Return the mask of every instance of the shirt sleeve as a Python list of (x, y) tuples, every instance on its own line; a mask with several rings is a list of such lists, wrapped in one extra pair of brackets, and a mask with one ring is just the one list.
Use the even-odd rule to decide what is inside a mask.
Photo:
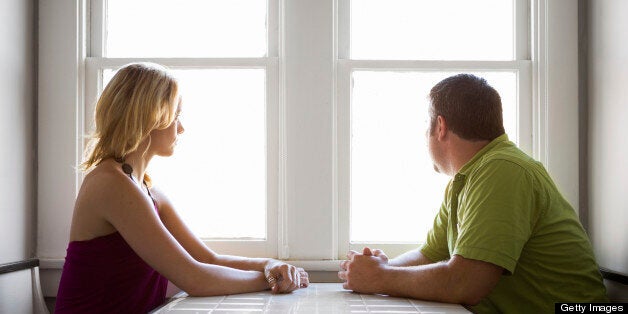
[[(436, 262), (449, 259), (450, 257), (447, 240), (448, 214), (446, 205), (446, 200), (444, 200), (437, 215), (435, 217), (432, 229), (428, 232), (426, 242), (421, 248), (421, 253), (431, 261)], [(446, 191), (451, 187), (448, 185)], [(448, 195), (447, 191), (444, 195)]]
[(522, 251), (532, 232), (536, 215), (535, 211), (533, 182), (531, 177), (524, 168), (513, 162), (505, 160), (493, 160), (479, 167), (470, 177), (464, 188), (465, 192), (458, 209), (458, 236), (453, 254), (457, 254), (466, 258), (485, 261), (501, 267), (513, 274)]

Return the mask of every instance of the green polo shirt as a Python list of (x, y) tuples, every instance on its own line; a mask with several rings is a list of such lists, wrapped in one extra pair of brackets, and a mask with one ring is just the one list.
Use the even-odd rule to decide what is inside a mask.
[(588, 238), (573, 209), (560, 193), (543, 166), (518, 149), (504, 134), (491, 142), (466, 163), (448, 184), (444, 200), (421, 252), (433, 262), (446, 260), (456, 254), (468, 259), (481, 260), (502, 267), (505, 273), (490, 294), (471, 309), (475, 312), (488, 313), (494, 312), (511, 313), (554, 313), (554, 302), (608, 302), (604, 285)]

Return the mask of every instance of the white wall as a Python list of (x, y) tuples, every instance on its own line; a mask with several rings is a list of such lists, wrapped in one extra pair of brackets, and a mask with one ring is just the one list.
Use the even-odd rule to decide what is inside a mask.
[[(1, 0), (0, 5), (0, 191), (0, 264), (23, 260), (33, 256), (35, 247), (34, 236), (35, 232), (34, 207), (34, 160), (35, 156), (34, 134), (35, 130), (34, 115), (34, 103), (36, 99), (35, 58), (35, 12), (34, 1), (14, 0)], [(30, 311), (30, 271), (24, 271), (0, 275), (0, 313), (17, 313)], [(21, 295), (28, 298), (22, 302), (18, 299)]]
[(622, 0), (589, 1), (588, 14), (588, 36), (589, 40), (588, 51), (588, 62), (589, 152), (589, 229), (599, 265), (628, 275), (628, 203), (624, 197), (628, 194), (628, 113), (628, 21), (625, 16), (628, 11), (628, 1)]
[(1, 194), (0, 213), (0, 263), (12, 262), (32, 257), (34, 249), (34, 222), (33, 218), (34, 204), (34, 131), (35, 71), (34, 1), (14, 0), (2, 0), (0, 4), (0, 62), (0, 187)]

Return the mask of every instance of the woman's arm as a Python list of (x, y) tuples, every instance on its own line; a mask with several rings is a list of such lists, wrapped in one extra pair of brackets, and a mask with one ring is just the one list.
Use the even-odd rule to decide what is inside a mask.
[(273, 277), (277, 280), (277, 284), (272, 284), (273, 292), (289, 292), (309, 284), (308, 274), (304, 270), (276, 260), (267, 258), (251, 258), (227, 255), (221, 255), (216, 253), (208, 247), (197, 237), (192, 232), (187, 226), (175, 210), (173, 205), (163, 192), (153, 187), (151, 191), (158, 204), (160, 218), (164, 225), (173, 236), (194, 259), (200, 262), (244, 270), (250, 270), (264, 273), (267, 278)]
[(268, 285), (262, 273), (254, 271), (247, 271), (198, 262), (180, 245), (161, 222), (154, 208), (151, 200), (131, 181), (114, 174), (103, 174), (98, 180), (94, 180), (85, 187), (82, 202), (88, 202), (108, 222), (118, 231), (129, 245), (144, 261), (179, 287), (194, 296), (203, 296), (232, 294), (258, 291), (268, 289)]

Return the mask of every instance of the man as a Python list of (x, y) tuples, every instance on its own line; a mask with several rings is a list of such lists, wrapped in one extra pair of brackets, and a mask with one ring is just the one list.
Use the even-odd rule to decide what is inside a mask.
[(485, 80), (468, 74), (460, 74), (443, 80), (433, 87), (430, 93), (430, 126), (428, 134), (429, 150), (436, 171), (453, 177), (446, 188), (445, 199), (423, 246), (391, 260), (380, 250), (365, 248), (362, 254), (352, 251), (348, 253), (349, 260), (342, 262), (339, 277), (345, 281), (344, 287), (357, 292), (383, 294), (469, 305), (474, 312), (537, 313), (554, 312), (554, 302), (608, 302), (604, 286), (588, 238), (573, 209), (559, 192), (543, 166), (518, 149), (507, 137), (503, 128), (500, 96)]

